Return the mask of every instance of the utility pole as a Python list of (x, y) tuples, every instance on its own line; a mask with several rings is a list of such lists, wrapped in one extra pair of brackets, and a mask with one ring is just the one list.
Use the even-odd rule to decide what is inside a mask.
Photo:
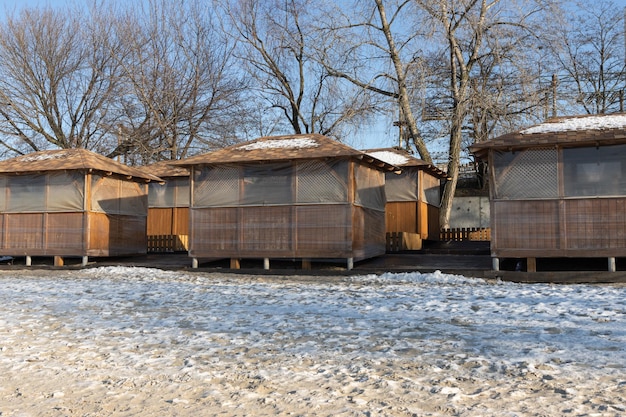
[(408, 138), (409, 134), (408, 129), (406, 129), (407, 124), (408, 124), (404, 116), (401, 107), (398, 113), (398, 121), (393, 121), (393, 125), (399, 127), (398, 148), (403, 149), (409, 150), (409, 145)]
[(557, 75), (553, 73), (552, 78), (552, 85), (551, 83), (552, 89), (552, 117), (556, 117), (557, 115)]

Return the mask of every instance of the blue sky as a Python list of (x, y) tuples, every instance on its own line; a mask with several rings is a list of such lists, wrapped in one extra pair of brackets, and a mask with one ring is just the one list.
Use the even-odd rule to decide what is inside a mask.
[[(379, 122), (372, 126), (366, 127), (356, 136), (347, 139), (348, 144), (358, 149), (388, 147), (397, 145), (398, 137), (398, 128), (392, 126), (392, 119), (385, 122)], [(5, 13), (27, 7), (50, 6), (54, 7), (56, 6), (70, 4), (80, 4), (85, 2), (78, 0), (0, 0), (0, 19), (4, 17)], [(133, 0), (137, 2), (141, 0)]]

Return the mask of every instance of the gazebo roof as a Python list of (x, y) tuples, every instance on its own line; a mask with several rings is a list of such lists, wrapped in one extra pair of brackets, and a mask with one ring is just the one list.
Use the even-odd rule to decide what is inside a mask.
[(443, 179), (447, 179), (448, 177), (446, 173), (435, 165), (413, 156), (406, 150), (401, 148), (394, 147), (390, 148), (381, 148), (364, 150), (367, 154), (402, 169), (410, 167), (428, 172), (433, 176)]
[(148, 181), (157, 181), (162, 182), (163, 180), (157, 176), (150, 174), (139, 169), (127, 166), (104, 156), (84, 149), (64, 149), (60, 150), (49, 150), (36, 152), (1, 161), (0, 162), (0, 173), (18, 173), (41, 172), (69, 170), (93, 170), (108, 173), (113, 173), (132, 178), (140, 179)]
[(286, 161), (308, 159), (318, 159), (347, 157), (360, 160), (364, 163), (385, 171), (398, 171), (397, 167), (332, 139), (326, 136), (318, 134), (304, 134), (300, 135), (291, 135), (263, 137), (178, 161), (171, 163), (176, 166), (190, 166), (204, 164), (216, 164), (277, 161)]
[(591, 146), (626, 143), (626, 114), (620, 112), (619, 114), (574, 116), (552, 118), (545, 122), (516, 132), (508, 133), (488, 141), (474, 144), (470, 147), (470, 151), (480, 157), (484, 157), (488, 149), (517, 149), (529, 147), (565, 144), (573, 146)]
[(185, 167), (175, 166), (171, 164), (174, 162), (174, 160), (169, 160), (165, 161), (162, 161), (141, 167), (139, 168), (147, 172), (162, 178), (185, 177), (189, 177), (190, 173), (189, 169)]

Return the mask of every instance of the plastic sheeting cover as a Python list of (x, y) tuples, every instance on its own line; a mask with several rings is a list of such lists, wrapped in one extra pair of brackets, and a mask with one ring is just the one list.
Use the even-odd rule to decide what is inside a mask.
[(423, 183), (423, 199), (429, 204), (434, 206), (439, 207), (441, 202), (441, 182), (439, 178), (423, 173), (422, 177)]
[(149, 183), (148, 202), (149, 207), (161, 208), (178, 207), (189, 207), (189, 177), (178, 177), (176, 178), (168, 179), (166, 183), (162, 184), (155, 182)]
[(621, 196), (626, 195), (626, 145), (614, 145), (588, 148), (566, 148), (562, 150), (563, 155), (564, 185), (564, 192), (566, 197), (594, 196)]
[[(494, 152), (493, 160), (495, 179), (496, 199), (517, 199), (577, 197), (620, 196), (626, 195), (626, 145), (612, 145), (610, 146), (566, 148), (540, 148), (506, 152)], [(559, 176), (559, 152), (562, 160), (562, 176)], [(563, 187), (559, 187), (559, 177), (563, 178)], [(559, 192), (559, 188), (563, 188), (563, 196)]]
[(494, 150), (493, 159), (493, 166), (495, 177), (495, 190), (497, 199), (553, 198), (558, 197), (558, 175), (557, 168), (558, 156), (556, 148), (540, 148), (505, 152)]
[(93, 211), (111, 214), (122, 214), (142, 216), (147, 216), (147, 203), (148, 198), (146, 185), (124, 180), (111, 176), (104, 177), (93, 174), (91, 188), (91, 207)]
[(280, 163), (203, 166), (194, 168), (194, 178), (193, 207), (263, 206), (316, 203), (318, 204), (347, 202), (347, 185), (348, 161), (303, 161), (295, 163)]
[(42, 174), (8, 175), (0, 176), (0, 211), (11, 213), (46, 212), (74, 212), (83, 210), (84, 202), (84, 174), (74, 171), (57, 171)]
[(385, 188), (386, 198), (389, 202), (412, 201), (417, 201), (418, 183), (418, 172), (415, 170), (405, 169), (400, 174), (390, 173), (385, 173), (386, 179)]
[(356, 196), (355, 203), (364, 207), (377, 210), (384, 211), (386, 202), (385, 187), (385, 177), (383, 172), (372, 169), (366, 166), (355, 164)]

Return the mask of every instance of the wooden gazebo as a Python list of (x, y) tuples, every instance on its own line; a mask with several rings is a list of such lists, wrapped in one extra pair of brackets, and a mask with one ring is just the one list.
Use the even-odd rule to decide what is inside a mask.
[(160, 181), (158, 177), (124, 165), (105, 157), (83, 149), (73, 149), (36, 152), (0, 162), (0, 256), (25, 256), (29, 266), (32, 256), (55, 256), (55, 265), (63, 265), (63, 257), (81, 257), (84, 265), (90, 255), (97, 257), (146, 254), (147, 182)]
[(555, 118), (530, 128), (498, 137), (488, 142), (476, 144), (470, 149), (479, 158), (489, 163), (491, 218), (491, 247), (494, 269), (500, 269), (500, 259), (510, 258), (525, 261), (527, 271), (537, 271), (537, 261), (543, 258), (608, 258), (608, 270), (616, 270), (616, 258), (626, 257), (626, 114)]
[(439, 212), (441, 196), (441, 181), (447, 179), (446, 173), (434, 165), (413, 156), (402, 148), (367, 149), (366, 153), (401, 169), (401, 173), (386, 173), (385, 189), (386, 193), (386, 227), (388, 246), (389, 250), (421, 250), (423, 240), (439, 240)]
[(163, 161), (143, 167), (145, 171), (162, 178), (165, 182), (149, 182), (147, 230), (149, 252), (167, 252), (188, 251), (189, 221), (189, 170), (185, 168), (172, 166), (170, 161)]
[(191, 171), (190, 231), (189, 252), (196, 267), (199, 259), (231, 259), (231, 267), (238, 268), (240, 259), (264, 259), (264, 268), (269, 268), (269, 259), (301, 259), (305, 268), (310, 267), (310, 259), (345, 259), (350, 270), (354, 261), (385, 254), (385, 248), (385, 172), (398, 170), (394, 166), (319, 134), (265, 137), (180, 161), (174, 164), (189, 167)]

